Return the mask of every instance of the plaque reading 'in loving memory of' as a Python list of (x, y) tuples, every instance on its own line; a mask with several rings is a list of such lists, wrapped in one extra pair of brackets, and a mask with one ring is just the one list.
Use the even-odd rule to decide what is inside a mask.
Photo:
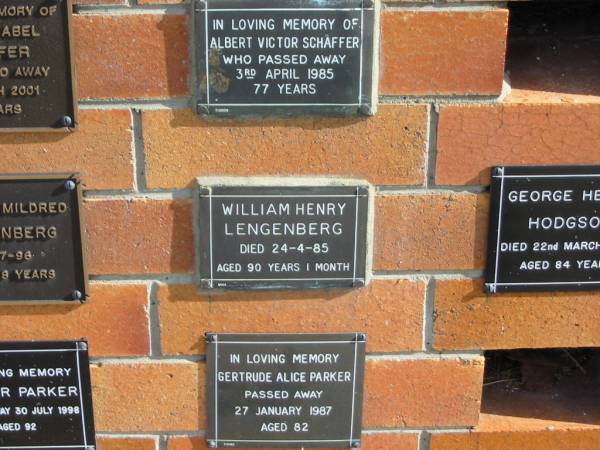
[(81, 220), (81, 197), (80, 186), (77, 178), (69, 175), (42, 175), (38, 176), (10, 176), (0, 177), (0, 300), (9, 301), (34, 300), (71, 300), (84, 301), (87, 294), (87, 278), (84, 265)]
[(199, 113), (224, 115), (249, 114), (279, 114), (283, 115), (304, 114), (372, 114), (375, 96), (373, 87), (375, 14), (372, 0), (283, 0), (275, 2), (264, 0), (195, 0), (196, 49), (198, 65)]
[(366, 283), (367, 232), (369, 211), (369, 185), (339, 186), (271, 186), (209, 185), (200, 180), (197, 216), (199, 221), (197, 240), (199, 263), (200, 287), (204, 289), (276, 289), (295, 288), (360, 287)]
[(208, 389), (207, 394), (209, 417), (208, 439), (210, 447), (358, 447), (360, 442), (366, 335), (358, 333), (340, 334), (207, 334)]
[(489, 292), (522, 291), (592, 290), (600, 288), (600, 166), (548, 166), (544, 167), (497, 167), (492, 170), (491, 201), (488, 258), (486, 274), (486, 288)]
[(0, 449), (77, 449), (88, 450), (95, 447), (95, 437), (88, 356), (86, 341), (73, 341), (57, 342), (26, 342), (0, 343)]
[(27, 128), (28, 131), (50, 129), (72, 129), (76, 123), (76, 110), (73, 80), (73, 60), (70, 40), (71, 0), (20, 0), (0, 2), (0, 131)]

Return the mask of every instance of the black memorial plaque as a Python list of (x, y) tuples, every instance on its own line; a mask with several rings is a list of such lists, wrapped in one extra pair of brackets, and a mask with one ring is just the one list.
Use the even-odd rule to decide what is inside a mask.
[(497, 167), (492, 169), (491, 206), (486, 277), (486, 290), (490, 292), (515, 291), (542, 291), (591, 290), (600, 288), (600, 166), (547, 166), (543, 167)]
[(298, 288), (359, 287), (365, 285), (369, 190), (368, 186), (215, 186), (200, 186), (198, 215), (199, 225), (198, 244), (200, 287), (204, 289), (275, 289)]
[(77, 449), (88, 450), (95, 447), (95, 436), (87, 345), (86, 341), (8, 342), (0, 343), (0, 449)]
[(196, 50), (197, 54), (199, 99), (197, 107), (200, 114), (234, 115), (257, 114), (293, 115), (298, 114), (373, 114), (373, 67), (375, 15), (372, 0), (283, 0), (275, 2), (263, 0), (195, 0)]
[(361, 431), (364, 369), (366, 335), (359, 333), (340, 334), (207, 334), (208, 389), (207, 394), (209, 417), (208, 440), (211, 447), (359, 447)]
[(84, 301), (87, 294), (87, 278), (84, 265), (81, 222), (81, 197), (80, 186), (77, 178), (69, 175), (41, 175), (37, 176), (8, 176), (0, 177), (0, 300), (9, 301), (34, 300), (71, 300)]
[(1, 1), (0, 6), (0, 130), (9, 131), (24, 128), (28, 131), (50, 129), (68, 129), (76, 126), (76, 111), (73, 78), (73, 60), (70, 40), (71, 0), (20, 0), (18, 1)]

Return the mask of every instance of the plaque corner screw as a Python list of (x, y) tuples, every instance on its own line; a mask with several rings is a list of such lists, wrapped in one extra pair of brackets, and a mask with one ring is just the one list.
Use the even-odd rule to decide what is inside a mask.
[(198, 104), (197, 109), (197, 113), (204, 116), (209, 114), (210, 113), (209, 109), (206, 105)]
[(367, 116), (373, 116), (373, 110), (370, 104), (361, 104), (359, 108), (359, 112), (364, 115)]
[(211, 333), (206, 333), (205, 336), (206, 341), (209, 342), (214, 342), (215, 340), (215, 335)]
[(366, 341), (367, 337), (368, 336), (364, 333), (359, 333), (357, 336), (358, 341), (362, 342)]
[(72, 293), (72, 299), (76, 300), (80, 300), (84, 297), (83, 296), (82, 292), (78, 290), (74, 290)]
[(211, 440), (209, 441), (208, 442), (208, 446), (211, 448), (216, 448), (217, 446), (217, 445), (216, 441), (212, 440)]
[[(78, 342), (77, 346), (79, 350), (88, 350), (88, 345), (86, 341), (81, 341), (79, 342)], [(93, 446), (92, 448), (94, 448)]]
[(61, 118), (61, 122), (62, 126), (67, 127), (71, 127), (72, 123), (73, 125), (73, 119), (68, 115), (66, 115)]
[(502, 167), (495, 167), (494, 170), (494, 175), (499, 176), (503, 175), (504, 173), (504, 168)]
[(360, 446), (360, 441), (352, 441), (351, 447), (354, 448), (359, 448)]
[(496, 293), (497, 289), (496, 290), (496, 285), (493, 283), (485, 283), (484, 287), (486, 292), (489, 293)]
[(76, 183), (74, 180), (70, 179), (65, 182), (65, 188), (70, 191), (74, 190), (76, 187)]

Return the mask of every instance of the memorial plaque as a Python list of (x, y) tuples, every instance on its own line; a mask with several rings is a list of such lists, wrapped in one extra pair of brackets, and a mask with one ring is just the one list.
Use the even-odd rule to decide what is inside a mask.
[(67, 130), (76, 126), (76, 100), (74, 90), (73, 59), (70, 41), (71, 0), (20, 0), (18, 1), (1, 1), (0, 6), (0, 131), (12, 131), (25, 128), (29, 131), (55, 129)]
[(376, 95), (373, 84), (375, 11), (372, 0), (283, 0), (275, 2), (263, 0), (195, 0), (196, 47), (199, 96), (198, 113), (223, 115), (268, 114), (291, 115), (298, 114), (372, 114)]
[(365, 349), (365, 335), (360, 333), (340, 334), (207, 334), (208, 389), (207, 394), (209, 421), (207, 436), (210, 447), (360, 447)]
[(491, 210), (486, 278), (486, 289), (490, 292), (515, 291), (544, 291), (589, 290), (600, 288), (600, 166), (547, 166), (543, 167), (497, 167), (492, 170), (491, 201)]
[(82, 241), (80, 190), (78, 179), (70, 175), (41, 175), (37, 176), (8, 176), (0, 177), (0, 300), (8, 301), (33, 300), (73, 300), (84, 301), (87, 294), (87, 278), (84, 266), (84, 259)]
[(198, 216), (199, 224), (198, 247), (200, 287), (204, 289), (276, 289), (295, 288), (360, 287), (366, 283), (366, 248), (369, 208), (369, 185), (341, 186), (278, 186), (200, 185)]
[(28, 342), (0, 343), (0, 449), (77, 449), (88, 450), (95, 447), (95, 436), (87, 345), (86, 341), (72, 341), (54, 342)]

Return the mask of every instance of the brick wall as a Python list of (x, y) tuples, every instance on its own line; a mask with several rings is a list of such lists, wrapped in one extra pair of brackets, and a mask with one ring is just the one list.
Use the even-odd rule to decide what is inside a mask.
[[(592, 449), (600, 447), (600, 427), (566, 426), (551, 434), (546, 423), (503, 422), (480, 411), (485, 349), (600, 346), (598, 293), (485, 296), (481, 281), (487, 231), (489, 166), (505, 164), (598, 163), (597, 141), (600, 134), (600, 97), (543, 92), (504, 84), (508, 12), (503, 2), (388, 1), (383, 4), (381, 26), (380, 109), (375, 117), (203, 121), (191, 111), (189, 4), (181, 0), (78, 0), (74, 22), (81, 129), (70, 135), (20, 133), (2, 136), (3, 172), (79, 171), (83, 176), (91, 290), (90, 302), (82, 306), (1, 306), (0, 339), (75, 339), (85, 335), (90, 342), (96, 423), (101, 450), (205, 450), (206, 404), (203, 332), (318, 332), (363, 331), (369, 334), (366, 374), (363, 449), (372, 450)], [(219, 297), (197, 294), (194, 287), (191, 188), (194, 177), (206, 175), (333, 175), (364, 178), (377, 187), (372, 282), (367, 288), (350, 291), (231, 293)], [(569, 328), (577, 321), (577, 333)]]

